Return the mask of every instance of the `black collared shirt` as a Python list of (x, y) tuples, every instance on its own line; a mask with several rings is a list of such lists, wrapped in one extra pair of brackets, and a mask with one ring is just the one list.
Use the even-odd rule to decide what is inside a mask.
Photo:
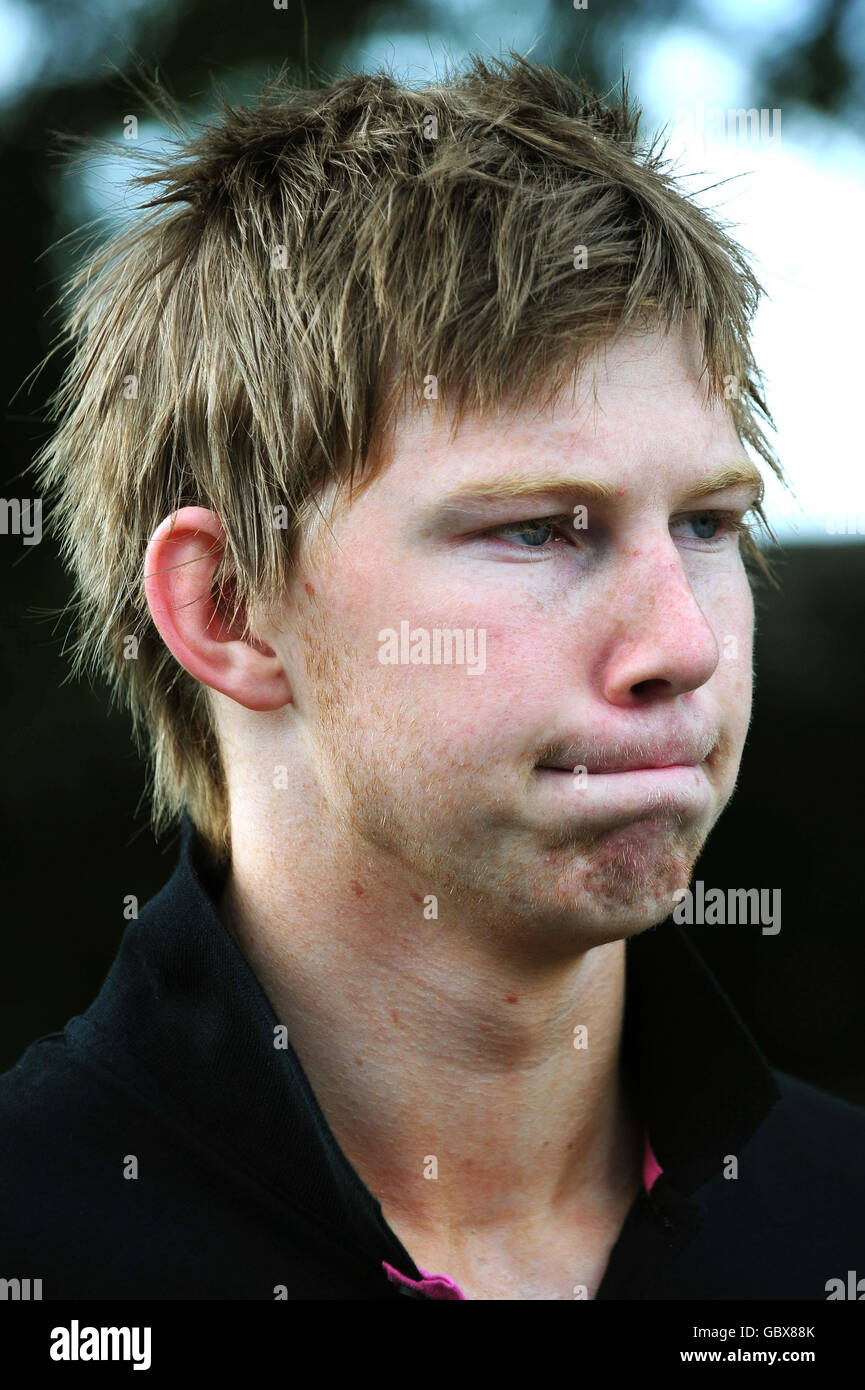
[[(32, 1045), (0, 1083), (0, 1278), (41, 1279), (43, 1299), (340, 1299), (460, 1298), (446, 1271), (421, 1272), (383, 1217), (382, 1208), (339, 1148), (292, 1047), (274, 1046), (280, 1025), (261, 985), (215, 909), (219, 885), (187, 820), (178, 865), (171, 879), (128, 926), (104, 985), (88, 1011)], [(682, 929), (670, 920), (628, 942), (623, 1061), (661, 1173), (634, 1201), (612, 1252), (596, 1298), (606, 1300), (827, 1299), (826, 1282), (865, 1267), (865, 1111), (771, 1069)]]

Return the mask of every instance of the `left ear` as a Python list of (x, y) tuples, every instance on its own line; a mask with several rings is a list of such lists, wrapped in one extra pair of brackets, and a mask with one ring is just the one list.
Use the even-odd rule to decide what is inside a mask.
[(255, 711), (277, 710), (291, 700), (290, 683), (280, 659), (268, 644), (248, 637), (233, 621), (227, 594), (214, 594), (214, 575), (225, 549), (225, 534), (217, 514), (202, 507), (186, 507), (164, 519), (152, 536), (145, 559), (145, 589), (151, 616), (164, 641), (180, 664), (201, 682)]

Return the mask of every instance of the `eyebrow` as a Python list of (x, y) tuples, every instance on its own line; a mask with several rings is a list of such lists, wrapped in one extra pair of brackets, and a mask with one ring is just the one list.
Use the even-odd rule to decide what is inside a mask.
[[(466, 505), (507, 502), (553, 494), (567, 494), (598, 503), (613, 501), (622, 492), (612, 484), (561, 474), (516, 474), (486, 480), (472, 479), (456, 487), (444, 500), (442, 506), (444, 510), (456, 509)], [(735, 487), (747, 486), (755, 494), (755, 504), (763, 500), (764, 482), (759, 470), (748, 460), (725, 467), (691, 487), (680, 500), (687, 502)]]
[(686, 502), (737, 487), (748, 487), (754, 495), (754, 504), (762, 503), (764, 497), (765, 487), (764, 479), (756, 467), (748, 459), (720, 470), (692, 488), (683, 496), (682, 501)]

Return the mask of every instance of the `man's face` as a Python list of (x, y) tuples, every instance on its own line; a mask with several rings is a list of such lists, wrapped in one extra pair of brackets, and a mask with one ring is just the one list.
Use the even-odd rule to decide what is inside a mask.
[[(407, 910), (418, 911), (410, 893), (437, 894), (440, 917), (454, 910), (498, 932), (539, 934), (566, 949), (623, 937), (665, 919), (733, 790), (750, 716), (753, 606), (734, 525), (756, 500), (753, 483), (723, 484), (723, 472), (750, 467), (724, 406), (707, 404), (696, 341), (688, 334), (633, 334), (600, 357), (595, 405), (590, 371), (549, 410), (468, 419), (454, 440), (424, 412), (400, 421), (387, 462), (373, 482), (332, 520), (333, 543), (297, 573), (291, 604), (297, 623), (279, 638), (292, 675), (298, 734), (326, 808), (322, 834), (369, 856), (391, 884), (405, 882)], [(468, 489), (506, 487), (536, 479), (536, 495), (495, 501), (458, 495)], [(444, 647), (436, 664), (435, 630), (462, 633), (465, 650)], [(546, 485), (544, 476), (573, 481), (571, 489)]]

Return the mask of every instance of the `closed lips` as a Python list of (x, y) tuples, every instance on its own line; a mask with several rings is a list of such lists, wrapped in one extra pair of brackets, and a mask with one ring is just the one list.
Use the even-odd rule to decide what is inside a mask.
[[(604, 774), (645, 770), (662, 770), (673, 767), (684, 766), (697, 766), (697, 763), (672, 762), (663, 764), (649, 763), (632, 764), (604, 767), (587, 767), (586, 772), (596, 774), (602, 773)], [(554, 770), (566, 772), (573, 772), (577, 766), (582, 768), (582, 764), (568, 765), (539, 764), (539, 767), (545, 770)]]
[(695, 755), (689, 752), (658, 759), (635, 758), (624, 762), (599, 762), (592, 766), (580, 763), (578, 760), (557, 762), (549, 761), (538, 764), (541, 769), (572, 772), (578, 767), (585, 767), (587, 773), (600, 774), (654, 770), (684, 766), (698, 766), (703, 760), (703, 756), (699, 754)]

